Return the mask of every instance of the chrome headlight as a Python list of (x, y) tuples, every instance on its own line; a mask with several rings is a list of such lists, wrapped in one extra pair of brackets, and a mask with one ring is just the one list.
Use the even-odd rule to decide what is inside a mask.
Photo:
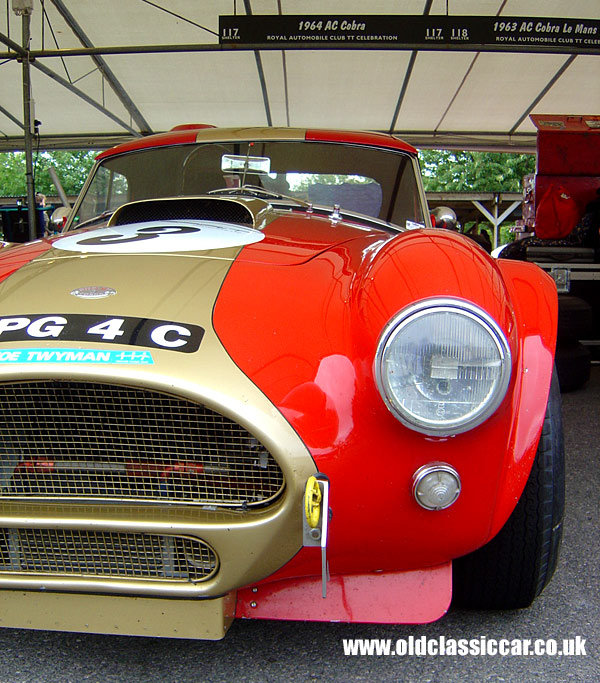
[(411, 306), (397, 314), (384, 329), (378, 345), (375, 361), (375, 374), (379, 390), (390, 411), (407, 427), (429, 435), (449, 435), (464, 432), (478, 426), (494, 412), (504, 398), (510, 380), (511, 364), (510, 348), (502, 331), (489, 315), (474, 305), (459, 300), (431, 299)]

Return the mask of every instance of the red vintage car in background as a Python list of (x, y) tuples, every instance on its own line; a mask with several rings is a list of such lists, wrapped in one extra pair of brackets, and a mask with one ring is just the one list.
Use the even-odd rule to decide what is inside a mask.
[(101, 154), (60, 236), (4, 249), (0, 255), (0, 440), (0, 626), (221, 639), (234, 617), (392, 623), (432, 621), (444, 615), (451, 602), (480, 609), (528, 606), (553, 575), (560, 540), (564, 501), (564, 469), (559, 394), (553, 372), (558, 297), (553, 280), (534, 264), (491, 258), (482, 248), (457, 232), (431, 227), (415, 150), (394, 136), (373, 133), (288, 129), (222, 129), (191, 125), (122, 145)]

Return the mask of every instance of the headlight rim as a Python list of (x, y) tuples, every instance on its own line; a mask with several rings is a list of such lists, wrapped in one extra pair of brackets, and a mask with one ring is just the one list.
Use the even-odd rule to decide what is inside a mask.
[[(374, 360), (374, 375), (379, 394), (388, 409), (398, 421), (410, 429), (428, 436), (448, 437), (470, 431), (483, 423), (494, 414), (506, 396), (512, 375), (512, 356), (510, 344), (506, 334), (494, 318), (481, 307), (469, 301), (456, 297), (433, 297), (414, 302), (400, 310), (390, 319), (381, 332), (378, 342)], [(399, 332), (404, 327), (416, 317), (428, 314), (432, 309), (437, 311), (450, 309), (473, 319), (487, 331), (499, 350), (502, 363), (501, 377), (493, 397), (487, 403), (484, 409), (462, 423), (441, 423), (438, 428), (425, 421), (412, 420), (398, 407), (387, 391), (384, 375), (384, 354), (388, 344)]]

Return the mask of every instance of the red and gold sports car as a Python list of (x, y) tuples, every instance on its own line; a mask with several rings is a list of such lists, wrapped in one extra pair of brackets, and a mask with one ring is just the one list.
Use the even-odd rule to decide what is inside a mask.
[(60, 235), (0, 251), (0, 626), (218, 639), (235, 618), (396, 623), (429, 622), (442, 616), (452, 602), (477, 609), (528, 606), (548, 582), (556, 564), (564, 505), (564, 475), (560, 399), (553, 371), (557, 302), (555, 283), (534, 264), (493, 259), (474, 242), (452, 230), (431, 227), (415, 150), (394, 136), (372, 133), (290, 129), (223, 129), (190, 124), (102, 152)]

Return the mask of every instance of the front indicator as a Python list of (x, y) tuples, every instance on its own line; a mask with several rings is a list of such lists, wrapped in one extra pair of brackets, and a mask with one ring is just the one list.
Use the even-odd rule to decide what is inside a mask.
[(419, 468), (413, 476), (413, 494), (417, 503), (427, 510), (440, 510), (450, 507), (458, 498), (461, 488), (460, 477), (454, 468), (444, 463), (434, 463)]

